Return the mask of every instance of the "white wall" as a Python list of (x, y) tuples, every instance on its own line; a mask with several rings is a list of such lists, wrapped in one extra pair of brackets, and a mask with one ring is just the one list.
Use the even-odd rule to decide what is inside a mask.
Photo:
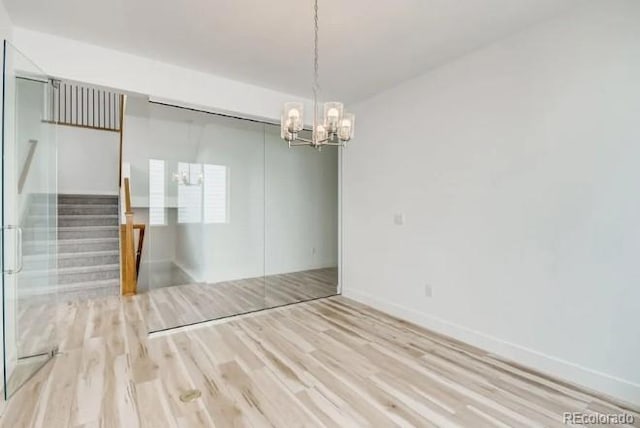
[[(595, 4), (505, 39), (361, 103), (354, 108), (358, 118), (356, 140), (344, 154), (344, 294), (535, 368), (635, 403), (640, 403), (640, 224), (640, 192), (636, 189), (640, 178), (640, 24), (640, 1), (612, 0)], [(406, 214), (405, 226), (393, 225), (396, 212)], [(426, 297), (426, 283), (432, 287), (432, 298)]]
[(119, 156), (120, 146), (118, 133), (65, 126), (56, 126), (56, 135), (58, 150), (58, 194), (118, 194), (119, 170)]
[(0, 1), (0, 38), (4, 40), (4, 39), (12, 41), (13, 36), (13, 26), (9, 15), (5, 7), (3, 2)]
[(159, 99), (175, 100), (187, 105), (204, 106), (216, 111), (238, 112), (243, 115), (279, 121), (281, 108), (284, 102), (296, 100), (303, 101), (299, 97), (189, 69), (77, 41), (17, 27), (14, 31), (15, 44), (52, 76), (94, 84), (147, 95)]

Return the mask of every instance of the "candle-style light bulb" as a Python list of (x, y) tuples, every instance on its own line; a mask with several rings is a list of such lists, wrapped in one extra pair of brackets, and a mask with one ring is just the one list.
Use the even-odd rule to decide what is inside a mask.
[(337, 133), (340, 140), (345, 142), (350, 140), (353, 138), (353, 134), (355, 118), (354, 114), (348, 113), (344, 113), (344, 116), (340, 122)]
[(298, 109), (294, 108), (293, 108), (289, 110), (288, 115), (289, 119), (294, 120), (296, 120), (300, 118), (300, 113)]
[(342, 103), (336, 102), (328, 102), (324, 104), (324, 124), (328, 133), (333, 134), (336, 132), (341, 118), (342, 117), (343, 107)]
[(294, 108), (293, 108), (288, 111), (287, 128), (291, 134), (297, 131), (297, 128), (300, 117), (300, 113), (298, 109)]
[[(282, 124), (281, 135), (289, 140), (294, 139), (296, 134), (303, 129), (303, 112), (304, 107), (302, 103), (296, 102), (285, 103), (282, 116)], [(289, 138), (291, 133), (294, 138)]]
[(320, 124), (316, 126), (315, 139), (316, 146), (324, 143), (327, 138), (327, 131), (325, 127)]

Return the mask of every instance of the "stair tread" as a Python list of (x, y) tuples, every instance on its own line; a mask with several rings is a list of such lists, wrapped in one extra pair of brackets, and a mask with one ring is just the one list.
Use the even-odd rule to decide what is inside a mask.
[(113, 211), (117, 211), (118, 207), (116, 205), (94, 204), (58, 204), (58, 211), (62, 208), (65, 209), (71, 208), (78, 209), (96, 209)]
[[(76, 226), (57, 226), (56, 229), (66, 231), (77, 231), (100, 230), (118, 230), (118, 225), (80, 225)], [(25, 231), (38, 231), (43, 230), (45, 231), (50, 230), (54, 230), (53, 228), (45, 226), (29, 226), (22, 229)]]
[(46, 269), (26, 271), (22, 273), (25, 277), (37, 276), (42, 275), (49, 275), (52, 271), (59, 275), (61, 274), (80, 273), (90, 273), (103, 271), (120, 270), (120, 264), (109, 264), (107, 265), (81, 266), (79, 267), (69, 267)]
[(89, 204), (107, 206), (117, 206), (119, 201), (117, 197), (110, 198), (90, 196), (92, 197), (69, 196), (64, 197), (60, 197), (57, 201), (58, 204), (69, 204), (84, 205)]
[(31, 294), (48, 294), (53, 293), (57, 294), (68, 291), (75, 290), (87, 290), (106, 287), (120, 287), (120, 279), (108, 279), (106, 280), (101, 280), (77, 282), (64, 284), (58, 284), (54, 287), (50, 287), (32, 286), (33, 287), (26, 286), (21, 289), (21, 295), (25, 294), (25, 292)]
[(56, 196), (61, 197), (75, 197), (96, 198), (117, 199), (118, 195), (114, 193), (115, 194), (88, 194), (64, 193), (60, 193)]
[(33, 240), (25, 243), (25, 245), (38, 244), (46, 245), (47, 244), (62, 243), (66, 244), (75, 243), (103, 242), (107, 241), (110, 242), (120, 241), (119, 240), (118, 236), (113, 238), (78, 238), (62, 239), (40, 240)]
[[(107, 218), (112, 219), (120, 217), (118, 214), (59, 214), (56, 218), (81, 218), (85, 219), (90, 218)], [(45, 219), (53, 217), (49, 215), (44, 215), (37, 214), (33, 215), (29, 215), (28, 218), (34, 219), (38, 219), (42, 218)]]
[[(102, 204), (88, 203), (84, 204), (65, 202), (58, 202), (57, 207), (63, 206), (84, 207), (98, 207), (103, 208), (108, 204)], [(47, 204), (33, 204), (33, 206), (45, 205)], [(116, 205), (114, 204), (109, 204), (108, 207), (111, 208), (113, 207), (110, 205)]]
[[(87, 203), (65, 202), (59, 202), (55, 205), (59, 207), (63, 206), (68, 207), (68, 206), (79, 207), (83, 208), (84, 207), (98, 207), (102, 208), (107, 207), (112, 208), (115, 204), (107, 204)], [(32, 207), (47, 207), (51, 205), (45, 203), (40, 203), (36, 202), (29, 205)]]
[[(70, 252), (57, 252), (57, 259), (78, 258), (87, 257), (106, 256), (119, 255), (119, 250), (100, 250), (98, 251), (92, 251)], [(33, 255), (25, 255), (24, 258), (25, 261), (38, 260), (45, 260), (52, 257), (52, 255), (44, 254), (35, 254)]]
[(88, 218), (92, 219), (97, 218), (114, 218), (118, 216), (117, 212), (115, 213), (75, 213), (71, 214), (67, 213), (58, 213), (57, 217), (64, 219), (69, 217), (80, 218)]
[(96, 204), (58, 204), (58, 208), (62, 207), (65, 208), (96, 208), (114, 210), (112, 209), (117, 209), (116, 205)]

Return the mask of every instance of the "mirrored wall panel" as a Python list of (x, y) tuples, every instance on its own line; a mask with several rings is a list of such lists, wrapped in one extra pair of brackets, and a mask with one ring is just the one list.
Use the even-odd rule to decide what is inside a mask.
[(265, 125), (265, 303), (268, 308), (337, 294), (338, 275), (339, 161), (339, 150), (331, 146), (320, 151), (309, 147), (290, 148), (280, 137), (280, 127)]
[(279, 127), (258, 122), (147, 102), (143, 99), (129, 99), (125, 136), (125, 169), (130, 178), (135, 223), (147, 224), (137, 289), (144, 303), (150, 331), (154, 332), (283, 305), (337, 294), (338, 278), (338, 150), (317, 151), (309, 148), (291, 149), (279, 138)]

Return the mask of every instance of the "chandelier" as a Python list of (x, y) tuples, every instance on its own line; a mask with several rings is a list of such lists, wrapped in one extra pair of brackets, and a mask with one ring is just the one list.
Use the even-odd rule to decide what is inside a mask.
[(319, 30), (318, 21), (318, 0), (314, 0), (314, 76), (312, 89), (313, 93), (313, 125), (311, 139), (302, 138), (299, 134), (304, 129), (304, 104), (300, 102), (288, 102), (284, 104), (281, 119), (281, 138), (288, 142), (289, 146), (311, 146), (320, 150), (324, 146), (338, 146), (343, 147), (353, 138), (355, 117), (353, 114), (345, 112), (343, 104), (339, 102), (325, 102), (323, 110), (323, 117), (318, 117), (319, 110), (318, 99), (319, 85), (318, 34)]
[(194, 180), (194, 175), (191, 170), (192, 164), (188, 162), (187, 169), (183, 169), (180, 171), (173, 173), (172, 176), (173, 181), (179, 185), (186, 186), (197, 186), (202, 185), (204, 178), (203, 174), (201, 172), (196, 175)]

